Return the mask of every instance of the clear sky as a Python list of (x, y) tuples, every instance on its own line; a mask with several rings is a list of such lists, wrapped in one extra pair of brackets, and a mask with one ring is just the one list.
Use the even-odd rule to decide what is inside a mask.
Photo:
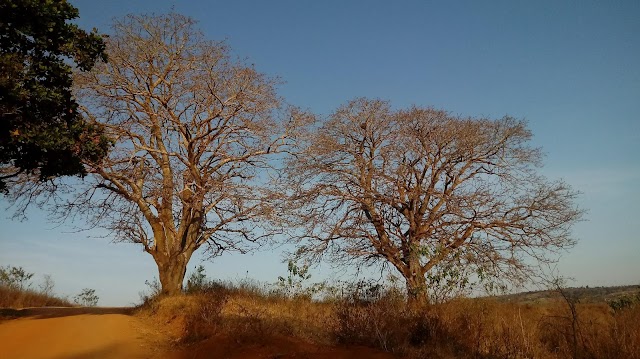
[[(575, 278), (574, 285), (640, 284), (640, 127), (640, 1), (406, 1), (282, 0), (258, 1), (76, 0), (71, 2), (80, 9), (79, 25), (109, 33), (111, 19), (130, 13), (163, 13), (171, 10), (194, 17), (209, 39), (226, 40), (237, 56), (246, 58), (262, 72), (285, 80), (279, 92), (291, 103), (325, 115), (351, 98), (363, 96), (390, 100), (396, 108), (413, 104), (438, 107), (460, 115), (501, 117), (506, 114), (526, 119), (534, 134), (533, 144), (542, 146), (547, 156), (543, 173), (552, 178), (562, 178), (582, 193), (578, 204), (590, 212), (574, 229), (577, 247), (564, 254), (557, 268), (562, 275)], [(127, 305), (138, 300), (138, 292), (145, 289), (145, 280), (156, 276), (153, 259), (131, 244), (110, 244), (108, 239), (87, 238), (96, 233), (68, 233), (69, 228), (46, 223), (46, 213), (33, 208), (25, 222), (7, 220), (12, 211), (6, 209), (0, 219), (0, 265), (18, 265), (38, 274), (51, 273), (60, 294), (73, 295), (85, 287), (95, 288), (103, 305)], [(249, 277), (272, 282), (287, 272), (278, 249), (251, 255), (227, 255), (205, 264), (209, 276), (225, 279)], [(315, 271), (319, 277), (334, 275), (326, 265)], [(197, 256), (190, 267), (200, 264)]]

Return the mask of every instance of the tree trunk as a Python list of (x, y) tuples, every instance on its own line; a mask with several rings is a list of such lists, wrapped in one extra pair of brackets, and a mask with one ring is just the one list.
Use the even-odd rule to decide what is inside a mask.
[(161, 285), (161, 295), (177, 295), (182, 293), (182, 287), (188, 263), (191, 256), (192, 255), (185, 253), (174, 256), (154, 256), (154, 258), (158, 267), (159, 274), (159, 278)]
[(415, 308), (416, 307), (422, 307), (428, 303), (428, 296), (426, 282), (426, 278), (422, 275), (411, 275), (406, 278), (407, 300), (409, 307)]

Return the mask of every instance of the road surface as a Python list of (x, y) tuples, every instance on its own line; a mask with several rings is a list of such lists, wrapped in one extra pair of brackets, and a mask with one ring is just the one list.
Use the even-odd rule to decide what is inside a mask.
[(131, 308), (52, 308), (48, 307), (18, 310), (0, 309), (0, 359), (142, 359), (151, 358), (174, 359), (206, 359), (210, 358), (249, 359), (279, 358), (284, 359), (322, 359), (326, 358), (341, 359), (389, 359), (394, 357), (390, 354), (363, 347), (329, 347), (305, 342), (299, 339), (283, 337), (275, 335), (262, 338), (253, 338), (255, 342), (241, 343), (237, 338), (224, 335), (213, 337), (202, 342), (180, 348), (171, 348), (169, 338), (162, 329), (148, 321), (131, 315)]
[(127, 358), (138, 359), (158, 357), (159, 353), (153, 346), (154, 340), (149, 340), (149, 336), (153, 334), (146, 324), (138, 318), (131, 316), (129, 308), (32, 308), (20, 310), (0, 310), (0, 315), (18, 317), (0, 322), (0, 358), (33, 359), (86, 359)]

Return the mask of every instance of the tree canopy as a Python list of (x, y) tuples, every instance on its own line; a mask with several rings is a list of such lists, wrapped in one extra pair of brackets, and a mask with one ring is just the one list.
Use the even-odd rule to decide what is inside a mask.
[(9, 183), (19, 175), (33, 175), (40, 180), (66, 175), (86, 175), (82, 160), (87, 159), (96, 160), (103, 156), (110, 143), (102, 134), (100, 126), (87, 123), (78, 113), (77, 104), (71, 93), (73, 65), (80, 70), (90, 70), (97, 60), (105, 60), (103, 39), (94, 31), (87, 33), (68, 21), (79, 17), (78, 10), (65, 0), (53, 1), (27, 0), (9, 0), (0, 2), (0, 191), (6, 191)]
[[(110, 229), (117, 239), (139, 244), (157, 263), (163, 292), (173, 294), (181, 291), (187, 264), (195, 251), (204, 245), (212, 256), (228, 250), (245, 250), (248, 243), (269, 235), (267, 223), (271, 215), (269, 179), (271, 164), (269, 157), (281, 151), (289, 135), (280, 116), (284, 110), (276, 89), (277, 81), (258, 72), (253, 67), (231, 58), (227, 44), (206, 40), (191, 18), (171, 13), (158, 16), (128, 16), (114, 23), (113, 34), (106, 40), (109, 62), (96, 65), (90, 72), (77, 74), (77, 93), (83, 114), (93, 123), (103, 126), (108, 136), (115, 139), (114, 147), (102, 161), (85, 163), (90, 176), (84, 181), (86, 186), (68, 205), (68, 209), (86, 214), (93, 224)], [(290, 126), (295, 120), (294, 115), (286, 117)]]
[(541, 151), (528, 145), (531, 134), (524, 122), (508, 117), (495, 120), (484, 118), (461, 118), (436, 109), (415, 107), (394, 112), (386, 101), (357, 99), (341, 107), (325, 122), (310, 134), (305, 145), (287, 166), (291, 195), (287, 205), (295, 211), (294, 223), (304, 229), (296, 234), (303, 243), (301, 254), (316, 256), (327, 255), (338, 261), (362, 260), (366, 263), (387, 263), (405, 278), (409, 299), (424, 301), (429, 290), (429, 275), (443, 268), (450, 272), (460, 269), (482, 276), (515, 280), (526, 278), (538, 263), (551, 260), (548, 254), (573, 245), (569, 229), (583, 213), (572, 203), (576, 194), (565, 182), (548, 180), (537, 172), (541, 159)]
[[(193, 19), (174, 13), (156, 16), (130, 15), (114, 23), (113, 34), (104, 41), (94, 32), (88, 34), (65, 21), (77, 16), (77, 10), (64, 1), (39, 3), (25, 0), (0, 4), (1, 46), (0, 190), (6, 188), (6, 180), (37, 174), (41, 180), (68, 174), (89, 175), (53, 208), (64, 218), (72, 214), (86, 215), (89, 225), (110, 229), (115, 239), (139, 244), (157, 263), (163, 294), (180, 293), (188, 262), (195, 251), (205, 247), (212, 257), (228, 250), (244, 251), (249, 243), (286, 229), (270, 227), (270, 223), (287, 224), (301, 244), (298, 254), (318, 258), (327, 255), (336, 260), (388, 264), (404, 277), (409, 300), (421, 303), (445, 275), (462, 282), (470, 275), (518, 282), (528, 277), (539, 263), (554, 261), (550, 253), (573, 246), (570, 229), (583, 213), (574, 203), (576, 194), (565, 182), (550, 180), (540, 174), (542, 151), (529, 145), (531, 134), (525, 122), (509, 117), (497, 119), (456, 117), (445, 111), (418, 107), (392, 111), (389, 102), (359, 98), (339, 107), (326, 121), (306, 127), (314, 116), (284, 105), (276, 90), (279, 81), (232, 57), (226, 43), (206, 40)], [(14, 194), (14, 199), (27, 192), (37, 196), (47, 192), (44, 185), (29, 182)], [(274, 163), (282, 161), (286, 151), (285, 171), (276, 174)], [(70, 59), (77, 68), (72, 81)]]

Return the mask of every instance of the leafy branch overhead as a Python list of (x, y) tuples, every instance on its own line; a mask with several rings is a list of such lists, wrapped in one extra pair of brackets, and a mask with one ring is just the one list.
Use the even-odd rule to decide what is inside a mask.
[(83, 71), (90, 70), (96, 61), (106, 61), (104, 41), (95, 30), (87, 33), (68, 21), (78, 18), (78, 10), (66, 1), (11, 0), (0, 3), (0, 190), (6, 191), (9, 185), (22, 174), (42, 180), (65, 175), (85, 175), (86, 171), (82, 164), (83, 160), (97, 161), (105, 154), (110, 143), (102, 133), (100, 125), (90, 124), (81, 117), (77, 110), (77, 104), (71, 93), (72, 79), (72, 66)]

